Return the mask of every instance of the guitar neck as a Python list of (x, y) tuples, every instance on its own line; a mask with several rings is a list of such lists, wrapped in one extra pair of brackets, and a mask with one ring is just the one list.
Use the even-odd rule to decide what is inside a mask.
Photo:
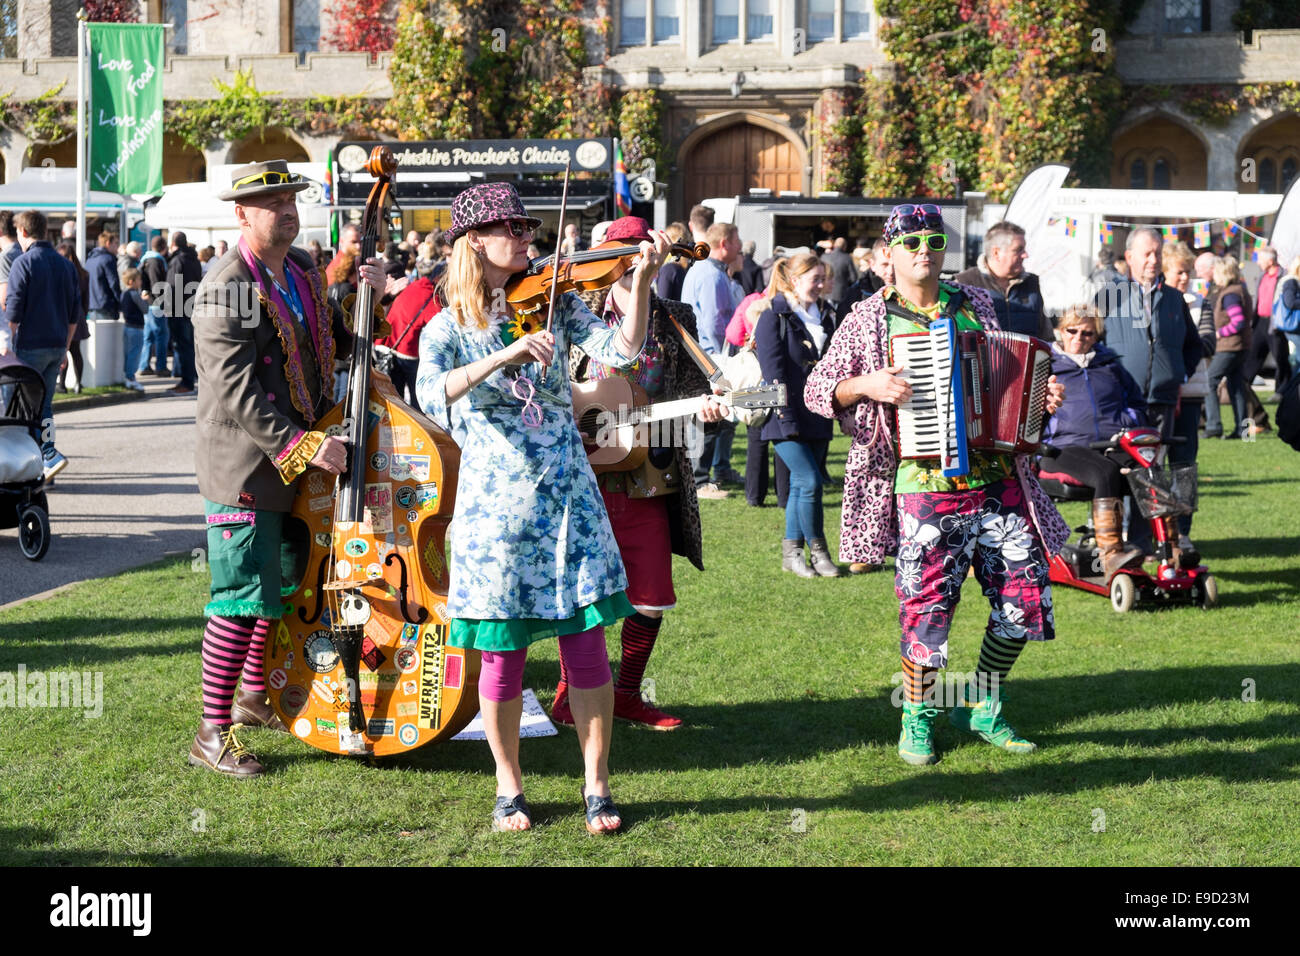
[(693, 415), (700, 412), (710, 396), (700, 396), (692, 398), (663, 402), (621, 413), (618, 419), (618, 425), (634, 425)]

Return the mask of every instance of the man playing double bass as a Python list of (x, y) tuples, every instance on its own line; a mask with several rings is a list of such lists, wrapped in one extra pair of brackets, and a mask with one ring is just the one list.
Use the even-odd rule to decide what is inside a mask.
[[(309, 252), (291, 247), (300, 230), (295, 194), (310, 185), (280, 159), (237, 168), (220, 199), (234, 202), (241, 240), (210, 268), (197, 293), (193, 314), (198, 380), (196, 473), (205, 504), (212, 589), (202, 647), (202, 717), (188, 762), (242, 779), (262, 774), (261, 764), (233, 735), (234, 724), (286, 730), (268, 703), (263, 671), (265, 641), (284, 611), (281, 587), (292, 583), (294, 549), (283, 533), (284, 518), (294, 501), (296, 480), (311, 466), (337, 475), (346, 467), (346, 443), (310, 428), (332, 405), (333, 362), (337, 351), (350, 351), (352, 335), (326, 301), (324, 283)], [(372, 262), (359, 268), (361, 278), (382, 295), (386, 286), (383, 270)]]

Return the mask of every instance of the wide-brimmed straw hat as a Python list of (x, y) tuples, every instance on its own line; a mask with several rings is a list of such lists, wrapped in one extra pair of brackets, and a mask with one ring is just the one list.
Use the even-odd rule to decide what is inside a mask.
[(219, 193), (218, 198), (223, 201), (240, 201), (247, 198), (286, 190), (296, 192), (307, 189), (312, 183), (300, 175), (289, 171), (287, 160), (269, 160), (239, 167), (231, 172), (232, 187)]
[(460, 193), (454, 198), (452, 205), (452, 226), (442, 234), (442, 240), (451, 243), (471, 229), (502, 221), (519, 219), (526, 220), (534, 230), (541, 225), (541, 220), (528, 215), (514, 186), (507, 182), (493, 182), (473, 185)]

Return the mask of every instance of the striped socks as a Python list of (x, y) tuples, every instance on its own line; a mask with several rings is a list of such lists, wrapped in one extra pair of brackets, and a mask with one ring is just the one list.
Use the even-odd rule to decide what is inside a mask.
[(622, 624), (621, 635), (622, 650), (621, 659), (615, 691), (639, 695), (645, 671), (662, 623), (662, 618), (652, 618), (638, 612), (626, 618)]
[(270, 620), (259, 618), (255, 620), (253, 633), (243, 668), (243, 688), (248, 691), (265, 695), (264, 661), (265, 645), (271, 624)]
[[(904, 678), (905, 702), (913, 704), (920, 704), (926, 702), (925, 697), (926, 692), (932, 689), (939, 669), (915, 663), (904, 657), (902, 661), (902, 670)], [(931, 691), (931, 704), (934, 696)]]
[[(250, 645), (260, 627), (263, 648), (268, 622), (250, 617), (223, 617), (215, 615), (210, 617), (204, 632), (202, 647), (202, 676), (203, 720), (225, 729), (231, 724), (231, 709), (241, 671), (245, 667)], [(260, 652), (257, 680), (261, 685)]]
[(976, 672), (976, 692), (981, 700), (989, 696), (993, 691), (995, 676), (998, 688), (1003, 683), (1027, 643), (1026, 639), (1015, 640), (994, 636), (991, 632), (986, 630), (980, 652)]

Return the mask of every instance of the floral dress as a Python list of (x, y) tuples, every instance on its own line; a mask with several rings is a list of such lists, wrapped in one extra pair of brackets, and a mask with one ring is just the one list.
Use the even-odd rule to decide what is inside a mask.
[[(451, 406), (445, 402), (447, 374), (498, 351), (514, 339), (510, 322), (496, 314), (485, 329), (466, 328), (445, 308), (422, 330), (416, 391), (421, 408), (450, 433), (462, 449), (455, 514), (448, 533), (450, 644), (490, 651), (517, 650), (539, 639), (611, 623), (634, 612), (623, 593), (628, 581), (572, 412), (570, 384), (564, 360), (572, 343), (605, 365), (625, 367), (637, 361), (620, 354), (615, 344), (616, 333), (570, 293), (558, 299), (552, 327), (557, 347), (544, 384), (538, 363), (496, 371)], [(522, 418), (526, 404), (515, 392), (526, 394), (543, 415), (539, 427), (528, 427)]]

